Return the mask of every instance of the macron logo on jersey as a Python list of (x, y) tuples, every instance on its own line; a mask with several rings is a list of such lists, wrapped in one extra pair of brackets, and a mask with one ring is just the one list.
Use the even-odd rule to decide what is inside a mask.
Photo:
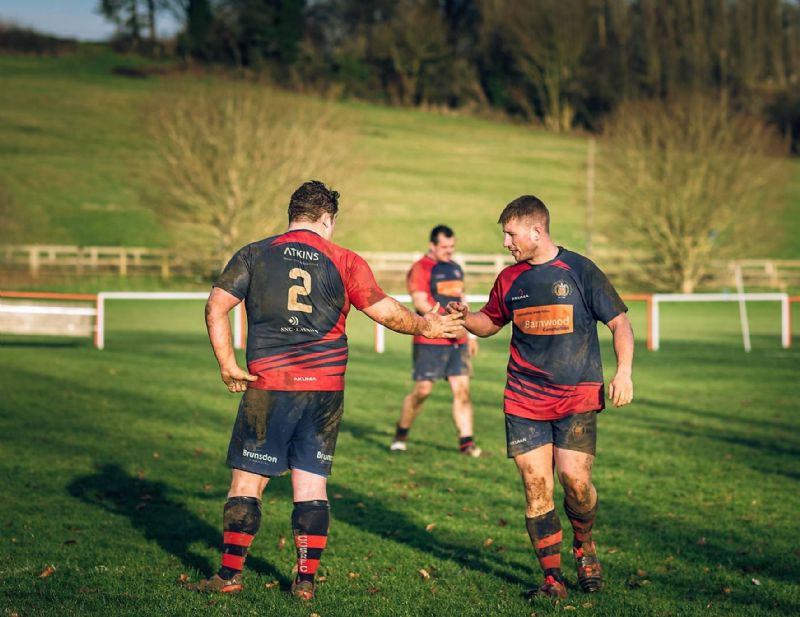
[(319, 261), (319, 253), (314, 251), (302, 250), (291, 247), (286, 247), (282, 255), (310, 261)]

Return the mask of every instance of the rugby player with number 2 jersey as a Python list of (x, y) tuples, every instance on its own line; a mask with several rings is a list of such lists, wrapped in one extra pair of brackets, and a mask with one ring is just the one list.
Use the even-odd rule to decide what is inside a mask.
[[(301, 185), (292, 196), (288, 207), (289, 225), (287, 232), (248, 245), (237, 251), (216, 281), (205, 308), (209, 337), (224, 382), (231, 393), (243, 392), (226, 459), (232, 470), (232, 480), (223, 513), (223, 551), (221, 567), (216, 575), (189, 586), (200, 591), (231, 593), (242, 590), (242, 571), (246, 555), (261, 523), (261, 495), (270, 478), (291, 469), (294, 506), (292, 524), (297, 557), (297, 573), (290, 591), (303, 601), (313, 599), (315, 574), (327, 540), (330, 517), (326, 488), (343, 410), (344, 377), (348, 354), (345, 320), (352, 305), (388, 328), (401, 333), (447, 339), (463, 332), (463, 319), (455, 314), (440, 315), (438, 305), (424, 315), (415, 314), (381, 291), (367, 263), (355, 253), (331, 243), (338, 209), (338, 194), (316, 180)], [(247, 371), (238, 366), (232, 345), (229, 312), (244, 300), (247, 314)]]
[(522, 196), (507, 205), (499, 219), (504, 235), (504, 247), (510, 250), (517, 263), (504, 269), (496, 280), (486, 305), (477, 312), (469, 312), (465, 303), (448, 303), (448, 311), (465, 317), (465, 329), (480, 337), (492, 336), (508, 323), (513, 323), (504, 400), (508, 457), (515, 460), (526, 492), (526, 527), (545, 579), (541, 585), (526, 594), (564, 598), (568, 596), (560, 562), (562, 528), (553, 500), (554, 468), (565, 493), (564, 508), (573, 530), (573, 554), (576, 562), (578, 585), (586, 593), (600, 590), (602, 574), (592, 533), (598, 502), (591, 476), (596, 444), (597, 413), (604, 409), (605, 395), (596, 322), (602, 322), (611, 330), (617, 363), (616, 372), (609, 384), (608, 398), (618, 407), (630, 403), (633, 397), (632, 368), (634, 341), (626, 306), (601, 270), (591, 260), (554, 244), (549, 233), (550, 216), (547, 207), (535, 196)]

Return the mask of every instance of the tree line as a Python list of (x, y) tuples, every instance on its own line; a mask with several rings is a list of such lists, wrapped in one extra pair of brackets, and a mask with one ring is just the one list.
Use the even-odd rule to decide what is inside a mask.
[(687, 91), (710, 90), (745, 113), (765, 115), (800, 149), (800, 3), (791, 0), (375, 0), (100, 0), (98, 10), (118, 26), (117, 43), (147, 50), (163, 49), (156, 39), (155, 23), (158, 12), (171, 12), (183, 26), (169, 51), (188, 61), (223, 65), (266, 73), (284, 86), (401, 105), (455, 108), (477, 111), (497, 111), (562, 132), (578, 127), (597, 130), (604, 118), (624, 101), (646, 98), (666, 99)]

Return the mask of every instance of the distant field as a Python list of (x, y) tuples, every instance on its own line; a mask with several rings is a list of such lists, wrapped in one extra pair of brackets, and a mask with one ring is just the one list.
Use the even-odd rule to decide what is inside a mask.
[[(183, 592), (177, 582), (180, 575), (209, 575), (217, 565), (221, 514), (228, 478), (224, 455), (237, 399), (223, 389), (202, 328), (202, 302), (109, 302), (107, 351), (94, 351), (87, 340), (0, 338), (0, 487), (0, 611), (22, 615), (308, 615), (313, 611), (324, 617), (359, 615), (555, 615), (790, 615), (800, 613), (800, 559), (797, 552), (800, 465), (796, 394), (800, 354), (800, 314), (795, 310), (795, 348), (780, 350), (777, 307), (762, 305), (751, 307), (754, 352), (742, 353), (735, 308), (714, 306), (665, 306), (663, 350), (646, 353), (642, 304), (631, 304), (638, 339), (635, 367), (636, 401), (631, 407), (602, 413), (596, 481), (601, 495), (597, 537), (607, 577), (605, 592), (587, 597), (576, 590), (568, 553), (563, 551), (571, 597), (554, 608), (546, 600), (527, 605), (519, 595), (540, 578), (524, 528), (522, 492), (512, 464), (505, 458), (501, 406), (507, 332), (484, 342), (475, 369), (476, 437), (487, 454), (477, 461), (457, 455), (444, 386), (440, 384), (411, 434), (409, 452), (395, 457), (387, 449), (402, 397), (409, 386), (409, 340), (389, 335), (386, 355), (371, 352), (371, 327), (359, 313), (350, 318), (351, 355), (345, 413), (330, 489), (333, 517), (330, 545), (320, 571), (326, 578), (312, 607), (296, 605), (286, 594), (292, 564), (289, 481), (275, 478), (265, 495), (264, 522), (248, 562), (245, 592), (237, 597), (209, 598)], [(607, 335), (603, 334), (606, 377), (614, 364)], [(37, 578), (46, 565), (56, 566), (52, 577)]]
[[(554, 234), (558, 242), (581, 251), (584, 245), (583, 220), (586, 140), (578, 136), (558, 136), (533, 128), (452, 115), (381, 107), (353, 102), (338, 105), (355, 130), (354, 151), (359, 163), (352, 185), (343, 196), (338, 241), (356, 249), (409, 251), (423, 249), (429, 228), (441, 222), (453, 225), (459, 236), (459, 249), (472, 252), (500, 252), (501, 240), (495, 222), (502, 207), (517, 195), (533, 192), (554, 210)], [(112, 66), (138, 62), (91, 48), (80, 55), (57, 58), (0, 58), (0, 180), (10, 186), (22, 217), (30, 223), (28, 235), (13, 240), (48, 243), (119, 245), (164, 245), (169, 241), (153, 213), (142, 204), (138, 168), (149, 150), (142, 128), (142, 106), (169, 78), (133, 79), (111, 75)], [(800, 257), (795, 239), (800, 233), (800, 161), (789, 164), (794, 177), (787, 192), (785, 234), (753, 256)]]

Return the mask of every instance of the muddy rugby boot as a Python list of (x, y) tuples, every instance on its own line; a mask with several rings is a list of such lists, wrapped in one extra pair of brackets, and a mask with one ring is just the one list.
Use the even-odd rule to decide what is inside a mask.
[(481, 456), (482, 452), (481, 448), (474, 444), (470, 444), (460, 452), (463, 454), (470, 457), (477, 458)]
[(539, 587), (528, 591), (524, 594), (526, 599), (529, 600), (540, 597), (549, 597), (555, 599), (563, 599), (567, 598), (567, 591), (564, 583), (556, 580), (552, 575), (548, 575)]
[(311, 581), (295, 579), (291, 586), (291, 593), (294, 597), (307, 602), (313, 600), (315, 589), (315, 584)]
[(217, 574), (208, 579), (202, 580), (196, 583), (190, 583), (185, 585), (186, 589), (194, 591), (212, 593), (238, 593), (242, 591), (243, 587), (241, 580), (241, 573), (235, 575), (230, 579), (223, 579)]
[(597, 555), (595, 543), (593, 541), (582, 544), (580, 548), (573, 548), (573, 552), (576, 562), (578, 582), (581, 589), (585, 592), (590, 593), (599, 591), (602, 586), (602, 570)]

